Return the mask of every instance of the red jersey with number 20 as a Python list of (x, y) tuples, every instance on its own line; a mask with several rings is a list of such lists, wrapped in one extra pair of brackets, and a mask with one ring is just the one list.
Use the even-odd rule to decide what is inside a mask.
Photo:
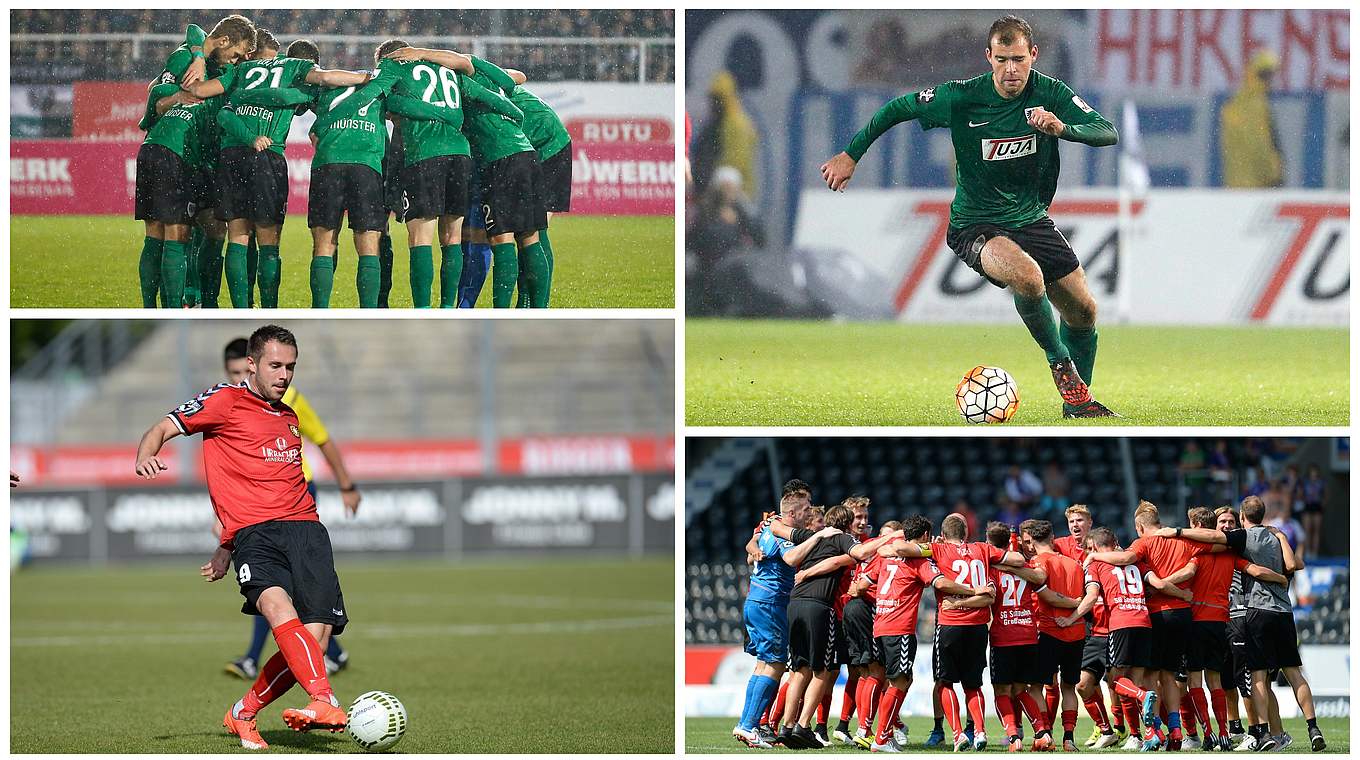
[(874, 637), (914, 634), (916, 630), (920, 601), (925, 588), (931, 585), (941, 572), (932, 560), (925, 558), (905, 559), (891, 556), (869, 566), (878, 591), (877, 595), (873, 633)]
[(274, 520), (319, 520), (314, 500), (308, 491), (301, 464), (301, 439), (296, 412), (281, 402), (271, 404), (253, 391), (244, 383), (237, 385), (224, 383), (205, 391), (181, 405), (167, 415), (184, 435), (203, 434), (203, 460), (209, 493), (218, 517), (223, 524), (222, 543), (228, 545), (237, 531), (251, 525)]
[[(984, 542), (975, 542), (959, 544), (944, 542), (935, 542), (930, 544), (933, 558), (941, 573), (951, 580), (973, 588), (980, 588), (989, 584), (990, 575), (989, 568), (992, 563), (1000, 561), (1005, 555), (1005, 551)], [(966, 609), (947, 610), (940, 608), (936, 621), (940, 625), (987, 625), (992, 611), (987, 607)], [(942, 601), (942, 595), (937, 595), (937, 602)]]

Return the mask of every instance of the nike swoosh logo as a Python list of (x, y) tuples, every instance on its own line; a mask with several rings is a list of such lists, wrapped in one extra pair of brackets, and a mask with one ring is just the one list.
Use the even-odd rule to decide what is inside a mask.
[(968, 126), (974, 128), (984, 126), (990, 123), (990, 121), (986, 122), (978, 123), (974, 123), (970, 121), (968, 122)]

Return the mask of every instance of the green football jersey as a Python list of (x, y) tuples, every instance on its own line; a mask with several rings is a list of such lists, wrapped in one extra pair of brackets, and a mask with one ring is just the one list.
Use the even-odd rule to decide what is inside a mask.
[(1027, 114), (1038, 107), (1048, 110), (1066, 125), (1061, 138), (1100, 147), (1117, 143), (1117, 133), (1112, 125), (1061, 81), (1033, 70), (1026, 86), (1016, 98), (1004, 99), (996, 90), (990, 73), (966, 80), (956, 80), (890, 100), (851, 141), (844, 151), (858, 162), (873, 142), (895, 124), (918, 119), (924, 129), (949, 127), (956, 159), (956, 193), (951, 206), (950, 225), (957, 229), (982, 222), (1016, 229), (1044, 218), (1055, 193), (1060, 166), (1057, 138), (1043, 133), (1028, 124)]
[[(202, 48), (207, 36), (200, 27), (191, 24), (187, 27), (185, 42), (176, 48), (167, 59), (162, 71), (151, 84), (153, 86), (169, 83), (178, 83), (194, 59), (192, 47)], [(156, 113), (156, 100), (149, 95), (143, 115), (138, 127), (144, 131), (149, 131), (159, 117)], [(210, 56), (207, 60), (206, 78), (214, 78), (220, 74), (221, 69)]]
[(201, 123), (209, 112), (206, 101), (194, 104), (178, 104), (172, 107), (158, 119), (145, 138), (144, 143), (163, 146), (180, 156), (189, 166), (197, 168), (201, 166), (202, 156)]
[[(256, 136), (268, 136), (273, 141), (270, 150), (282, 155), (293, 117), (297, 113), (294, 107), (277, 108), (236, 102), (233, 96), (237, 92), (260, 88), (275, 89), (287, 88), (302, 84), (306, 76), (316, 66), (312, 61), (279, 57), (278, 58), (247, 61), (229, 68), (221, 76), (228, 107), (241, 119), (249, 133)], [(221, 148), (251, 146), (232, 134), (224, 134)]]
[(380, 98), (366, 98), (367, 102), (356, 109), (343, 107), (352, 99), (365, 97), (359, 87), (321, 89), (317, 94), (314, 109), (317, 118), (312, 130), (317, 136), (316, 151), (312, 163), (313, 168), (329, 164), (360, 164), (368, 166), (381, 174), (387, 136), (384, 101)]
[[(486, 103), (470, 103), (466, 111), (464, 130), (471, 144), (473, 157), (479, 166), (485, 166), (502, 158), (521, 152), (534, 150), (534, 146), (525, 135), (521, 125), (510, 116)], [(497, 85), (484, 73), (479, 71), (469, 80), (489, 91), (495, 91)]]
[(541, 161), (553, 156), (568, 144), (571, 139), (569, 133), (556, 113), (541, 99), (521, 85), (516, 87), (509, 96), (511, 101), (524, 112), (523, 131), (538, 154)]
[(455, 71), (431, 62), (400, 62), (386, 58), (380, 64), (374, 82), (379, 83), (384, 91), (409, 97), (448, 111), (447, 119), (438, 121), (410, 119), (402, 119), (399, 126), (405, 148), (405, 165), (411, 165), (432, 157), (470, 154), (468, 139), (463, 135), (464, 112), (463, 77)]

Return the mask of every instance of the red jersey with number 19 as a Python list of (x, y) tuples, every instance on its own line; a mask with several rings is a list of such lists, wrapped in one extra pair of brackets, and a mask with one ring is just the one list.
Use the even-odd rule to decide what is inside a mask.
[[(1005, 551), (984, 542), (975, 542), (958, 544), (947, 542), (932, 542), (931, 546), (932, 556), (941, 573), (957, 583), (975, 588), (980, 588), (989, 584), (989, 568), (992, 563), (1000, 561), (1005, 555)], [(950, 610), (940, 609), (937, 618), (938, 625), (986, 625), (989, 621), (991, 612), (989, 607)], [(943, 595), (937, 595), (937, 603), (943, 600)]]
[(1108, 610), (1108, 626), (1110, 630), (1133, 628), (1150, 628), (1151, 624), (1143, 579), (1146, 567), (1140, 564), (1124, 566), (1116, 566), (1096, 561), (1089, 564), (1086, 569), (1086, 581), (1100, 584), (1102, 597)]
[(315, 503), (307, 488), (301, 465), (301, 438), (296, 413), (282, 402), (270, 403), (253, 391), (244, 382), (238, 385), (224, 383), (207, 390), (176, 408), (167, 415), (184, 435), (203, 434), (203, 459), (209, 493), (218, 517), (223, 524), (222, 543), (228, 545), (237, 531), (251, 525), (274, 520), (319, 520)]

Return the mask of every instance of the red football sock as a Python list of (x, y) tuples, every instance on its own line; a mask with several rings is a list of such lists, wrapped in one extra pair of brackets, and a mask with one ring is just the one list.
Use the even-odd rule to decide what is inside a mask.
[(1088, 713), (1103, 733), (1109, 730), (1110, 728), (1103, 704), (1097, 695), (1093, 695), (1090, 699), (1084, 701), (1084, 705)]
[(1115, 681), (1115, 689), (1118, 694), (1134, 699), (1140, 702), (1146, 697), (1147, 692), (1139, 687), (1126, 677), (1121, 677)]
[(940, 685), (941, 703), (945, 718), (952, 731), (954, 736), (958, 736), (962, 730), (957, 696), (952, 686)]
[(251, 688), (242, 699), (243, 708), (237, 717), (247, 719), (256, 715), (260, 709), (274, 701), (284, 694), (297, 682), (290, 669), (282, 652), (276, 652), (260, 669), (257, 679)]
[[(1118, 731), (1124, 728), (1125, 722), (1123, 712), (1119, 695), (1114, 691), (1113, 687), (1108, 687), (1108, 691), (1110, 699), (1108, 703), (1111, 708), (1110, 715), (1113, 730)], [(1106, 703), (1102, 702), (1103, 708)]]
[(1045, 715), (1034, 698), (1027, 692), (1022, 692), (1015, 698), (1019, 700), (1021, 707), (1024, 711), (1036, 733), (1040, 731), (1047, 730), (1049, 727), (1045, 720)]
[(878, 729), (875, 735), (875, 741), (879, 744), (886, 744), (893, 731), (896, 715), (905, 697), (905, 692), (889, 685), (883, 692), (880, 701), (878, 716)]
[(273, 629), (274, 638), (279, 649), (283, 654), (289, 667), (297, 681), (313, 700), (331, 702), (334, 697), (328, 679), (323, 659), (323, 651), (317, 641), (299, 620), (295, 618)]
[(785, 712), (787, 695), (789, 687), (790, 680), (785, 679), (781, 685), (776, 700), (772, 709), (770, 724), (774, 727), (779, 727), (782, 722), (782, 718)]
[(831, 704), (833, 695), (833, 691), (829, 690), (823, 697), (817, 709), (816, 718), (817, 725), (822, 725), (827, 723), (827, 718), (830, 713)]
[(1046, 684), (1044, 688), (1044, 693), (1046, 705), (1046, 718), (1049, 726), (1055, 725), (1060, 699), (1060, 692), (1057, 688), (1050, 684)]
[(1062, 724), (1064, 732), (1072, 732), (1075, 728), (1077, 720), (1077, 710), (1063, 710), (1061, 714)]
[(1198, 734), (1196, 723), (1196, 716), (1193, 704), (1190, 699), (1185, 699), (1179, 709), (1181, 721), (1181, 725), (1186, 734), (1195, 738)]
[(859, 725), (865, 730), (866, 736), (874, 718), (882, 687), (882, 680), (874, 677), (864, 677), (859, 680), (856, 696), (856, 709), (859, 716)]
[(855, 711), (856, 707), (855, 693), (858, 685), (861, 680), (859, 676), (855, 676), (848, 679), (842, 695), (840, 718), (841, 723), (848, 723)]
[(1219, 736), (1228, 736), (1227, 717), (1227, 704), (1226, 693), (1222, 688), (1210, 690), (1210, 697), (1212, 704), (1213, 713), (1219, 727)]
[(975, 688), (971, 689), (965, 688), (964, 691), (968, 713), (972, 719), (975, 726), (975, 730), (979, 732), (985, 732), (985, 703), (984, 696), (980, 688)]
[(995, 697), (995, 702), (997, 713), (1003, 724), (1003, 729), (1007, 737), (1017, 736), (1019, 733), (1017, 722), (1017, 717), (1015, 713), (1015, 704), (1011, 696), (998, 694)]
[(1199, 723), (1203, 725), (1206, 733), (1212, 732), (1212, 727), (1207, 696), (1204, 688), (1197, 687), (1189, 690), (1188, 695), (1193, 708), (1194, 714)]
[(1132, 696), (1121, 693), (1119, 695), (1120, 704), (1131, 734), (1137, 734), (1141, 726), (1141, 706), (1139, 700)]

